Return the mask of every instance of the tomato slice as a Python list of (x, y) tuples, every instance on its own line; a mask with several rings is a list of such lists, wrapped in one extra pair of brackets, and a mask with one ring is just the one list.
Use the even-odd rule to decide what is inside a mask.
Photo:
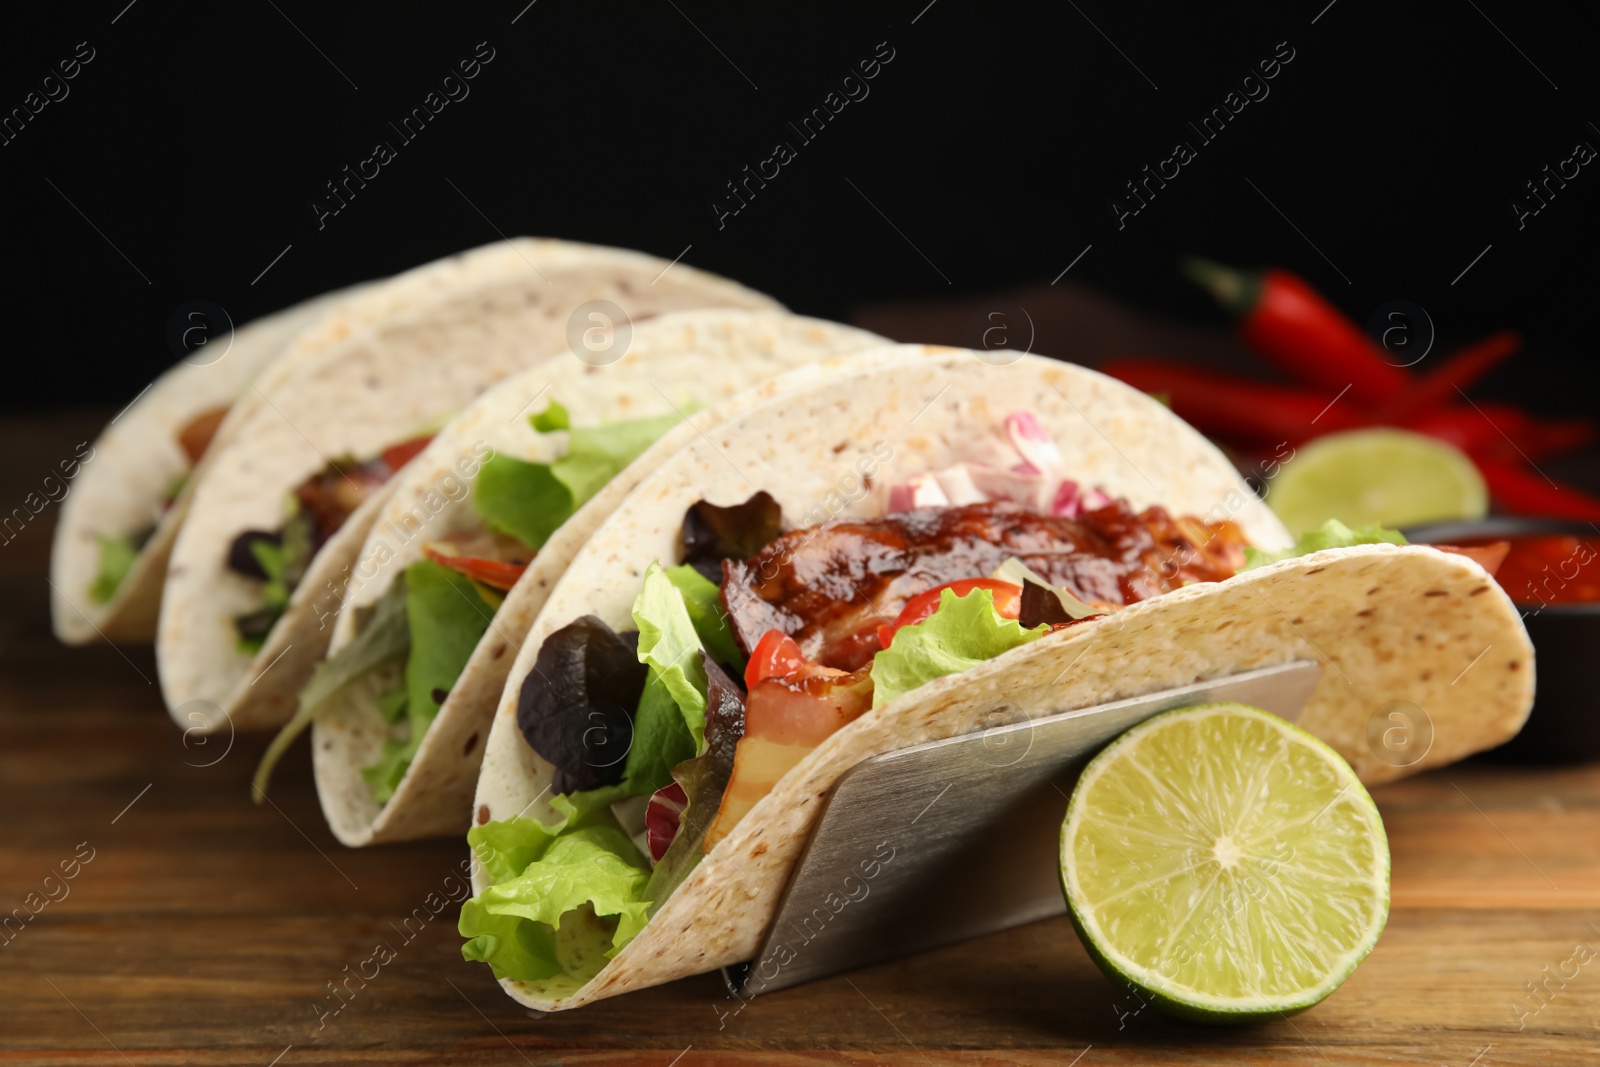
[(516, 563), (475, 556), (448, 554), (433, 544), (426, 543), (422, 550), (426, 558), (490, 587), (502, 591), (509, 591), (527, 569), (528, 563)]
[(391, 471), (398, 471), (425, 448), (432, 441), (432, 435), (425, 435), (395, 444), (383, 450), (381, 458)]
[(781, 630), (771, 628), (761, 639), (752, 652), (745, 671), (746, 688), (750, 689), (768, 677), (786, 677), (799, 671), (808, 663), (796, 642)]
[(893, 623), (879, 626), (878, 633), (881, 648), (888, 648), (895, 634), (903, 627), (920, 623), (932, 615), (938, 608), (943, 590), (950, 589), (959, 597), (964, 597), (974, 590), (985, 589), (992, 592), (996, 611), (1003, 618), (1015, 619), (1019, 616), (1022, 588), (1015, 584), (992, 578), (970, 578), (949, 582), (925, 591), (910, 600)]

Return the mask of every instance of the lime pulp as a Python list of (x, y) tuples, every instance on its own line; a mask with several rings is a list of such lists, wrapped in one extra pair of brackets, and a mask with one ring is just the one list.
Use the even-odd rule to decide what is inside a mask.
[(1470, 458), (1456, 448), (1435, 438), (1397, 429), (1377, 428), (1330, 434), (1305, 445), (1281, 467), (1268, 486), (1267, 503), (1294, 535), (1318, 528), (1331, 518), (1356, 528), (1376, 524), (1392, 528), (1429, 522), (1481, 518), (1488, 510), (1488, 495), (1485, 483)]
[(1389, 851), (1378, 810), (1348, 764), (1324, 743), (1275, 715), (1239, 704), (1211, 704), (1163, 713), (1129, 730), (1091, 761), (1071, 796), (1061, 838), (1061, 877), (1071, 917), (1087, 950), (1110, 978), (1170, 1012), (1205, 1022), (1233, 1022), (1272, 1018), (1309, 1007), (1329, 995), (1371, 951), (1386, 921), (1389, 898)]

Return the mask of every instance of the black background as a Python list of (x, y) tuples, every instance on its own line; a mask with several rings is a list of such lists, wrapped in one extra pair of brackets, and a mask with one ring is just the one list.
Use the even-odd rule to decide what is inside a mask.
[[(9, 112), (82, 40), (96, 56), (0, 155), (4, 199), (11, 410), (126, 401), (172, 360), (165, 325), (185, 300), (212, 300), (239, 322), (315, 294), (513, 234), (547, 235), (644, 249), (741, 279), (804, 312), (839, 318), (870, 302), (919, 298), (936, 301), (1050, 281), (1091, 244), (1064, 284), (1090, 285), (1153, 315), (1221, 327), (1221, 315), (1174, 271), (1176, 256), (1197, 251), (1236, 264), (1278, 263), (1302, 273), (1360, 322), (1386, 300), (1409, 299), (1429, 310), (1444, 350), (1500, 327), (1521, 329), (1529, 349), (1480, 388), (1556, 414), (1588, 413), (1600, 166), (1590, 165), (1520, 231), (1509, 204), (1524, 182), (1569, 156), (1580, 139), (1600, 147), (1591, 40), (1578, 9), (1483, 0), (1406, 6), (1347, 0), (1229, 5), (1001, 4), (916, 0), (867, 10), (663, 0), (627, 5), (548, 0), (442, 6), (255, 0), (226, 5), (114, 0), (7, 17), (0, 108)], [(1186, 128), (1285, 40), (1295, 56), (1216, 141), (1202, 147)], [(1199, 156), (1120, 231), (1106, 201), (1183, 136)], [(408, 145), (389, 129), (482, 41), (495, 59)], [(895, 57), (810, 145), (788, 129), (883, 42)], [(790, 141), (798, 156), (722, 229), (710, 204), (728, 180), (768, 156), (776, 140)], [(321, 230), (310, 202), (384, 138), (398, 156)]]

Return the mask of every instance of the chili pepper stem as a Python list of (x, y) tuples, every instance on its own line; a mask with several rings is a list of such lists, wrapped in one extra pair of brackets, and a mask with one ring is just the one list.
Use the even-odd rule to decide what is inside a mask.
[(1235, 316), (1244, 315), (1255, 302), (1260, 283), (1254, 276), (1197, 256), (1188, 256), (1180, 261), (1180, 270), (1186, 277), (1211, 293), (1225, 310)]

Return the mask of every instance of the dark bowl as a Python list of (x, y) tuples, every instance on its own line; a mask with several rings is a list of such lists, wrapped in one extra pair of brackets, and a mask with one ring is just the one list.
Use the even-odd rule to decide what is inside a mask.
[[(1596, 661), (1600, 654), (1600, 603), (1546, 604), (1535, 599), (1525, 603), (1517, 593), (1511, 592), (1536, 651), (1536, 702), (1529, 719), (1517, 736), (1493, 751), (1494, 758), (1517, 762), (1570, 763), (1600, 759), (1600, 686), (1597, 682)], [(1461, 522), (1435, 523), (1403, 531), (1412, 543), (1456, 543), (1462, 540), (1540, 534), (1589, 535), (1600, 548), (1600, 534), (1593, 525), (1579, 521), (1503, 517)]]

